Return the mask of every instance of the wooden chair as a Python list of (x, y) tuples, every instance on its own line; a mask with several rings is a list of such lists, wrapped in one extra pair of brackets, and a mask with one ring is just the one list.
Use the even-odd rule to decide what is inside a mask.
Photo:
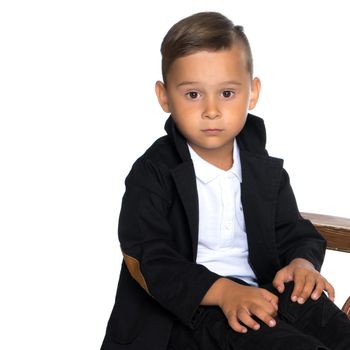
[[(350, 253), (350, 219), (339, 217), (324, 215), (309, 213), (301, 213), (304, 218), (310, 220), (327, 241), (327, 249), (345, 252)], [(347, 315), (350, 320), (350, 296), (345, 303), (342, 309)], [(345, 275), (344, 278), (349, 279)]]

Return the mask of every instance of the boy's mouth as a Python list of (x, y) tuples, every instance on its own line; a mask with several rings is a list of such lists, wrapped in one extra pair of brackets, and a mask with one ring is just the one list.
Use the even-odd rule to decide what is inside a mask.
[(220, 134), (223, 130), (224, 129), (211, 128), (209, 129), (202, 129), (201, 131), (207, 135), (212, 135), (214, 136)]

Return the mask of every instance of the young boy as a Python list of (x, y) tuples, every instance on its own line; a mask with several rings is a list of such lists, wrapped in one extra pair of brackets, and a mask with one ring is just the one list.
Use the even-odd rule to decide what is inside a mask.
[(115, 305), (108, 324), (102, 350), (255, 349), (350, 349), (350, 324), (345, 315), (333, 303), (334, 289), (319, 272), (325, 252), (325, 242), (312, 225), (300, 216), (287, 174), (280, 159), (270, 157), (265, 149), (266, 136), (263, 120), (247, 113), (255, 107), (259, 97), (260, 81), (254, 77), (251, 51), (242, 27), (234, 26), (230, 20), (218, 13), (208, 12), (193, 15), (180, 21), (169, 30), (161, 45), (163, 82), (156, 82), (156, 93), (162, 109), (171, 115), (166, 123), (167, 136), (160, 138), (136, 161), (127, 177), (119, 224), (119, 237), (124, 258), (121, 270)]

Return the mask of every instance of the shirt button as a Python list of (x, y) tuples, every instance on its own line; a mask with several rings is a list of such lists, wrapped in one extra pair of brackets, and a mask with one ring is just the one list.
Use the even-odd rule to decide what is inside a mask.
[(224, 226), (225, 230), (231, 230), (233, 226), (232, 223), (233, 222), (226, 222)]

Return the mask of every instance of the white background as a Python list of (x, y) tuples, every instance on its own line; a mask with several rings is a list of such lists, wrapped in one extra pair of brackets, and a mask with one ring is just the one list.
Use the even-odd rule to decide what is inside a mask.
[[(236, 23), (244, 25), (251, 44), (255, 60), (255, 74), (261, 78), (263, 88), (259, 104), (254, 112), (265, 119), (268, 132), (268, 148), (271, 155), (286, 159), (285, 166), (290, 174), (300, 210), (349, 217), (349, 117), (348, 103), (350, 72), (349, 34), (350, 30), (347, 1), (233, 1), (88, 1), (69, 0), (51, 1), (21, 1), (11, 0), (0, 3), (0, 256), (0, 348), (8, 350), (25, 348), (40, 350), (99, 349), (114, 299), (121, 259), (117, 238), (117, 223), (125, 177), (133, 161), (162, 133), (166, 116), (159, 107), (154, 94), (154, 82), (161, 78), (159, 49), (162, 38), (173, 23), (192, 13), (205, 10), (221, 11)], [(337, 305), (341, 305), (349, 294), (348, 278), (349, 258), (339, 253), (327, 258), (324, 273), (337, 287)]]

